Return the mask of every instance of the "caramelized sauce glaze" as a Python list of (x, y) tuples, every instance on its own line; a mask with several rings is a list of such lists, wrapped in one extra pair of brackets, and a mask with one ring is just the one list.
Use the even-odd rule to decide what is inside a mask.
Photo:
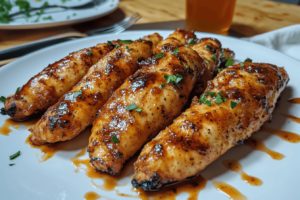
[(265, 132), (275, 135), (288, 142), (293, 143), (299, 143), (300, 141), (300, 135), (299, 135), (295, 133), (281, 130), (268, 127), (262, 127), (260, 130), (264, 132)]
[(15, 121), (10, 118), (6, 119), (4, 124), (0, 127), (0, 134), (7, 136), (13, 131), (11, 128), (12, 127), (16, 128), (14, 129), (19, 129), (20, 124), (21, 126), (25, 126), (26, 129), (28, 129), (35, 125), (35, 123), (39, 120), (37, 119), (33, 119), (25, 121)]
[(137, 194), (138, 192), (138, 197), (143, 200), (150, 200), (148, 199), (155, 200), (162, 200), (160, 199), (169, 200), (175, 200), (178, 195), (184, 192), (189, 194), (188, 200), (197, 200), (198, 198), (199, 192), (205, 188), (207, 183), (207, 180), (200, 175), (196, 176), (198, 177), (188, 180), (184, 181), (175, 185), (168, 186), (158, 191), (152, 192), (147, 192), (143, 190), (140, 187), (139, 189), (133, 188), (133, 189)]
[(285, 157), (284, 155), (277, 152), (273, 151), (266, 147), (261, 139), (253, 137), (250, 138), (244, 141), (244, 144), (251, 148), (255, 150), (261, 151), (266, 153), (272, 158), (276, 160), (280, 160), (284, 158)]
[(260, 186), (264, 183), (258, 178), (253, 176), (250, 176), (244, 172), (242, 166), (238, 161), (234, 160), (225, 160), (222, 162), (225, 167), (232, 171), (239, 173), (243, 181), (244, 181), (253, 186)]
[(293, 99), (289, 99), (288, 102), (291, 103), (296, 104), (300, 104), (300, 98), (291, 98)]
[(246, 200), (247, 198), (235, 188), (227, 184), (222, 182), (214, 181), (213, 184), (216, 189), (226, 195), (229, 199), (234, 200)]
[(288, 118), (297, 123), (300, 123), (300, 118), (290, 115), (282, 114), (284, 116)]

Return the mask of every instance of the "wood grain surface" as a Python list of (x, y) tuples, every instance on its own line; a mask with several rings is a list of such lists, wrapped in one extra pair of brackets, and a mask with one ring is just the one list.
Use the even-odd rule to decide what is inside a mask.
[[(136, 24), (140, 24), (181, 20), (185, 20), (185, 0), (153, 0), (149, 1), (145, 0), (120, 0), (120, 4), (118, 9), (110, 15), (92, 21), (79, 24), (72, 26), (66, 26), (34, 30), (0, 30), (0, 49), (2, 49), (22, 44), (47, 37), (74, 30), (83, 32), (92, 29), (108, 26), (113, 24), (136, 12), (140, 13), (143, 17)], [(231, 31), (232, 30), (244, 36), (252, 36), (270, 31), (291, 25), (300, 23), (300, 6), (275, 2), (259, 0), (237, 0)]]

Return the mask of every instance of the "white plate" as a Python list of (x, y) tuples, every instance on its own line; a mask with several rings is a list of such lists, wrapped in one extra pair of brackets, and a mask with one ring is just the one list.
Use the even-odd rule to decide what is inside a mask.
[[(25, 19), (24, 15), (19, 15), (14, 17), (12, 21), (8, 24), (4, 24), (0, 23), (0, 29), (34, 29), (39, 28), (54, 27), (64, 25), (69, 25), (73, 24), (87, 21), (102, 17), (111, 13), (118, 8), (119, 0), (95, 0), (95, 6), (90, 6), (85, 8), (79, 9), (73, 9), (53, 8), (45, 9), (44, 12), (39, 19), (38, 22), (34, 22), (38, 17), (35, 13), (39, 11), (31, 12), (32, 16), (28, 19)], [(62, 0), (48, 0), (49, 5), (56, 5), (73, 6), (84, 5), (84, 3), (92, 1), (93, 0), (68, 0), (64, 3), (62, 3)], [(40, 7), (47, 1), (45, 0), (37, 1), (35, 0), (29, 0), (31, 7)], [(14, 5), (10, 13), (11, 14), (15, 13), (19, 11), (19, 7)], [(53, 20), (43, 20), (44, 17), (48, 17), (51, 16)]]
[[(54, 157), (42, 163), (38, 163), (36, 154), (41, 155), (40, 151), (29, 146), (24, 142), (30, 133), (23, 128), (14, 131), (8, 136), (0, 135), (0, 158), (1, 162), (0, 169), (1, 176), (0, 199), (16, 199), (45, 200), (50, 199), (67, 200), (82, 199), (86, 192), (93, 191), (101, 195), (115, 199), (129, 199), (118, 195), (113, 191), (104, 191), (93, 187), (84, 171), (74, 173), (75, 168), (69, 159), (77, 154), (81, 149), (62, 151), (55, 153)], [(214, 188), (212, 181), (222, 181), (229, 184), (237, 189), (249, 199), (299, 199), (300, 193), (298, 184), (300, 179), (300, 163), (299, 159), (300, 143), (293, 144), (285, 141), (276, 136), (261, 132), (253, 134), (262, 139), (268, 148), (286, 155), (283, 160), (274, 160), (265, 153), (253, 150), (246, 146), (235, 147), (205, 169), (200, 175), (208, 179), (207, 187), (199, 193), (199, 199), (229, 199)], [(287, 99), (300, 96), (300, 62), (279, 52), (234, 38), (204, 33), (197, 33), (197, 37), (215, 37), (221, 41), (223, 47), (229, 47), (236, 52), (237, 59), (242, 60), (248, 57), (252, 58), (255, 62), (266, 62), (285, 67), (291, 79), (287, 87), (282, 94), (274, 113), (272, 123), (266, 123), (266, 126), (299, 133), (300, 125), (282, 116), (281, 113), (299, 116), (300, 105), (287, 103)], [(115, 39), (137, 39), (145, 35), (151, 34), (156, 31), (131, 31), (116, 35), (109, 35), (89, 37), (56, 45), (28, 55), (0, 68), (0, 95), (7, 96), (13, 94), (18, 87), (24, 84), (34, 75), (40, 71), (50, 63), (58, 60), (71, 52), (100, 43)], [(263, 185), (258, 187), (251, 186), (241, 180), (240, 175), (226, 169), (222, 164), (223, 159), (237, 159), (242, 164), (244, 171), (250, 175), (258, 177), (263, 181)], [(131, 190), (130, 178), (126, 178), (128, 185), (117, 187), (120, 193), (135, 195)], [(8, 157), (19, 150), (22, 155), (11, 162)], [(172, 31), (157, 31), (164, 37), (168, 36)], [(6, 116), (0, 116), (0, 125), (4, 123)], [(177, 199), (187, 198), (187, 194), (181, 194)], [(9, 166), (9, 163), (15, 163), (15, 166)]]

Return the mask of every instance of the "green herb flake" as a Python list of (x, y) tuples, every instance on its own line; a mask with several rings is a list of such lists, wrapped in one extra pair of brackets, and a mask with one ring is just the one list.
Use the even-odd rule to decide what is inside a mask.
[(43, 17), (43, 20), (52, 20), (52, 17), (50, 16), (46, 17)]
[(49, 6), (49, 3), (47, 1), (40, 7), (45, 7)]
[(20, 89), (20, 87), (18, 87), (15, 93), (16, 95)]
[(126, 106), (126, 108), (128, 111), (138, 108), (135, 104), (135, 102), (133, 103), (128, 106)]
[(229, 57), (227, 60), (226, 64), (224, 65), (227, 67), (231, 66), (231, 65), (235, 63), (232, 61), (232, 57)]
[(244, 63), (242, 62), (241, 61), (240, 66), (244, 66)]
[(142, 43), (145, 43), (145, 41), (142, 41)]
[(129, 44), (134, 42), (131, 40), (119, 40), (121, 44), (124, 43), (125, 44)]
[(0, 4), (1, 5), (0, 8), (0, 23), (8, 24), (10, 22), (9, 13), (10, 9), (11, 11), (12, 5), (9, 0), (0, 0), (1, 3)]
[(184, 66), (187, 70), (188, 73), (190, 68), (188, 65), (184, 64)]
[(18, 157), (18, 155), (19, 157), (21, 153), (20, 152), (19, 150), (18, 152), (10, 156), (10, 160), (12, 160)]
[(211, 59), (215, 62), (216, 62), (216, 55), (213, 55)]
[(116, 45), (115, 48), (119, 48), (120, 46), (121, 45)]
[(78, 14), (74, 13), (73, 12), (73, 16), (76, 16)]
[(164, 82), (163, 84), (160, 85), (160, 88), (166, 87), (165, 86)]
[(108, 46), (109, 45), (112, 45), (112, 42), (111, 41), (107, 41)]
[(6, 99), (6, 97), (2, 96), (1, 95), (0, 100), (1, 102), (5, 103)]
[(129, 48), (129, 46), (126, 46), (126, 48), (128, 51), (133, 50), (133, 48)]
[(246, 58), (244, 62), (252, 62), (252, 59), (248, 58), (247, 59)]
[(203, 103), (206, 99), (205, 93), (204, 92), (199, 100), (199, 103)]
[(113, 135), (112, 138), (112, 140), (114, 144), (119, 143), (119, 141), (115, 135)]
[(210, 60), (206, 59), (205, 60), (206, 63), (210, 63)]
[(213, 49), (211, 46), (207, 45), (206, 44), (205, 48), (210, 50), (214, 50)]
[(172, 54), (177, 56), (180, 51), (177, 49), (176, 48)]
[(205, 100), (204, 103), (209, 106), (211, 106), (211, 101), (207, 100)]
[(219, 73), (223, 70), (221, 68), (218, 68), (218, 73)]
[(156, 58), (163, 58), (164, 57), (164, 53), (158, 53), (156, 56)]
[(183, 79), (183, 76), (179, 74), (175, 75), (164, 75), (164, 77), (166, 80), (167, 84), (171, 82), (171, 83), (176, 84), (179, 89), (182, 89), (180, 85), (177, 83)]
[(136, 112), (140, 112), (144, 109), (140, 108), (135, 109)]
[(70, 16), (67, 16), (67, 19), (70, 19)]
[(78, 96), (82, 94), (82, 90), (78, 90), (80, 91), (73, 93), (73, 98), (77, 98)]
[(12, 166), (16, 164), (14, 164), (9, 164), (9, 166)]
[(234, 109), (237, 105), (239, 103), (231, 101), (231, 109)]
[(213, 97), (214, 95), (215, 97), (215, 92), (207, 91), (206, 92), (207, 94)]
[(193, 39), (190, 39), (188, 43), (189, 44), (195, 44), (197, 42)]
[(93, 52), (92, 51), (88, 51), (87, 54), (92, 55), (93, 55)]
[(141, 41), (141, 38), (137, 39), (140, 41)]
[(228, 99), (225, 98), (222, 98), (222, 92), (218, 92), (217, 94), (215, 103), (219, 104), (224, 102)]

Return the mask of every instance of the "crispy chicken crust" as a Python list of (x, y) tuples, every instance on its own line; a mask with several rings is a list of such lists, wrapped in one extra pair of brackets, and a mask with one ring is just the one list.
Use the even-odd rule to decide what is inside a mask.
[[(88, 150), (91, 158), (91, 162), (97, 170), (113, 174), (118, 174), (126, 160), (133, 156), (144, 144), (155, 136), (161, 130), (171, 123), (181, 113), (182, 109), (187, 102), (189, 95), (197, 80), (204, 70), (204, 64), (197, 52), (188, 47), (183, 46), (188, 42), (191, 37), (191, 32), (177, 30), (166, 39), (160, 43), (162, 48), (159, 53), (163, 53), (164, 57), (160, 58), (152, 57), (148, 65), (138, 71), (127, 79), (123, 85), (118, 89), (102, 108), (100, 114), (93, 123), (92, 136), (91, 134)], [(166, 82), (165, 76), (174, 75), (179, 74), (184, 78), (176, 84)], [(133, 103), (143, 111), (129, 110), (125, 108)], [(113, 137), (117, 138), (118, 144), (113, 141)]]
[(71, 53), (63, 59), (48, 66), (41, 72), (29, 80), (15, 95), (8, 97), (1, 111), (1, 115), (9, 115), (14, 121), (22, 121), (44, 112), (49, 107), (57, 102), (59, 98), (69, 91), (72, 87), (78, 83), (88, 71), (90, 67), (96, 63), (113, 49), (113, 47), (105, 43), (96, 45), (96, 46), (84, 49)]
[[(134, 187), (146, 190), (156, 190), (167, 184), (174, 183), (196, 175), (202, 171), (207, 166), (231, 148), (242, 143), (246, 139), (254, 132), (259, 130), (263, 123), (269, 120), (275, 107), (276, 101), (288, 82), (289, 78), (284, 68), (279, 68), (274, 65), (262, 63), (255, 63), (245, 62), (243, 67), (239, 64), (228, 67), (218, 74), (216, 78), (209, 82), (206, 91), (215, 92), (215, 96), (205, 93), (207, 100), (212, 101), (211, 106), (204, 103), (199, 103), (198, 98), (195, 97), (191, 106), (167, 128), (159, 133), (153, 140), (145, 145), (138, 159), (134, 164), (135, 177), (131, 180)], [(219, 91), (223, 100), (226, 98), (226, 101), (218, 104), (214, 102)], [(236, 107), (231, 106), (236, 103)]]
[(96, 116), (98, 111), (112, 94), (124, 81), (127, 77), (135, 72), (139, 67), (139, 63), (146, 59), (152, 55), (152, 42), (147, 40), (137, 40), (129, 44), (121, 44), (121, 46), (115, 49), (108, 54), (89, 70), (86, 76), (68, 93), (62, 97), (60, 99), (57, 103), (48, 109), (31, 131), (34, 135), (30, 138), (34, 144), (39, 145), (45, 143), (53, 143), (72, 139), (85, 129), (87, 126), (91, 125)]

